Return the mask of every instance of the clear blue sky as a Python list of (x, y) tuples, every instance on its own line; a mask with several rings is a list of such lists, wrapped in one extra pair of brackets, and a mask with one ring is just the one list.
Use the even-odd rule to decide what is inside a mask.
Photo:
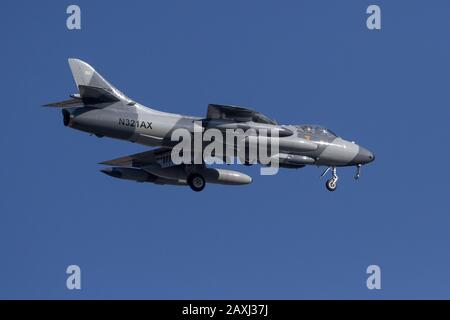
[[(214, 1), (182, 0), (178, 1), (75, 1), (82, 9), (82, 31), (68, 31), (65, 26), (67, 1), (2, 1), (0, 7), (2, 115), (0, 189), (0, 298), (265, 298), (269, 299), (334, 298), (450, 298), (450, 245), (449, 174), (450, 3), (421, 1)], [(356, 141), (376, 153), (377, 161), (364, 168), (360, 182), (353, 181), (353, 168), (339, 170), (341, 184), (335, 193), (326, 192), (320, 169), (284, 170), (274, 177), (258, 176), (259, 168), (239, 168), (254, 177), (254, 184), (242, 187), (208, 185), (204, 192), (196, 194), (191, 189), (120, 181), (100, 173), (97, 162), (145, 150), (144, 146), (108, 139), (100, 139), (63, 127), (60, 111), (41, 108), (40, 104), (60, 100), (76, 90), (67, 62), (69, 56), (84, 59), (120, 89), (138, 102), (166, 111), (201, 116), (209, 103), (227, 103), (252, 107), (284, 123), (320, 123), (347, 139)], [(76, 264), (82, 268), (82, 290), (76, 293), (65, 288), (67, 265)], [(382, 10), (382, 31), (370, 31), (365, 27), (367, 5), (378, 4)], [(366, 287), (366, 267), (374, 263), (382, 268), (382, 291), (369, 291)]]

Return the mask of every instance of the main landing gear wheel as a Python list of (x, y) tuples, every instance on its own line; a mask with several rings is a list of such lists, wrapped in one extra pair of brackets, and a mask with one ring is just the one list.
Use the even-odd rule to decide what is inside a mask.
[(187, 182), (191, 189), (196, 192), (200, 192), (201, 191), (205, 188), (206, 184), (205, 179), (199, 174), (194, 173), (194, 174), (189, 175), (188, 179), (187, 177)]
[(335, 179), (332, 178), (326, 181), (326, 188), (330, 191), (332, 192), (336, 190), (337, 186), (337, 184), (335, 180)]

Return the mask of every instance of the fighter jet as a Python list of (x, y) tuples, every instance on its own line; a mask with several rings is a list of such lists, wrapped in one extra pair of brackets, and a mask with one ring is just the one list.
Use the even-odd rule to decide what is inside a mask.
[[(158, 148), (143, 152), (99, 163), (108, 167), (101, 170), (105, 174), (117, 178), (141, 182), (161, 184), (189, 186), (194, 191), (202, 191), (207, 183), (230, 185), (242, 185), (252, 183), (252, 177), (240, 172), (209, 167), (203, 160), (198, 164), (184, 163), (175, 163), (171, 156), (177, 142), (170, 139), (174, 130), (181, 128), (194, 133), (199, 122), (202, 130), (213, 128), (222, 131), (229, 129), (245, 129), (252, 128), (256, 130), (257, 136), (264, 129), (276, 133), (278, 152), (274, 157), (281, 168), (301, 168), (312, 165), (327, 167), (322, 176), (331, 170), (331, 178), (326, 181), (326, 188), (330, 191), (336, 191), (338, 178), (337, 167), (355, 166), (356, 170), (355, 179), (359, 178), (361, 166), (374, 161), (375, 157), (373, 153), (355, 143), (343, 139), (331, 130), (319, 125), (282, 125), (255, 110), (230, 105), (210, 104), (205, 117), (187, 116), (159, 111), (142, 105), (126, 96), (112, 85), (87, 63), (71, 57), (68, 61), (78, 89), (77, 93), (71, 95), (69, 100), (44, 105), (62, 109), (63, 121), (65, 126), (101, 137), (109, 137)], [(256, 163), (249, 163), (243, 162), (248, 165)]]

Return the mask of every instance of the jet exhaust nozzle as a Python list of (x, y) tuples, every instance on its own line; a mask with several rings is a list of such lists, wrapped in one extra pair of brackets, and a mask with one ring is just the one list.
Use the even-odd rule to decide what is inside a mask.
[(63, 118), (63, 123), (65, 127), (66, 125), (66, 127), (70, 125), (71, 119), (72, 117), (69, 111), (64, 109), (62, 110)]

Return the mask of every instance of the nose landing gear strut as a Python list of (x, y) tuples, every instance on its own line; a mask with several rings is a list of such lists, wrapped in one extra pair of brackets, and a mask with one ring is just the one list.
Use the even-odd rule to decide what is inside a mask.
[[(338, 177), (337, 175), (337, 171), (335, 166), (331, 166), (326, 169), (321, 175), (321, 178), (331, 170), (332, 172), (332, 177), (328, 180), (326, 182), (326, 188), (330, 191), (332, 192), (336, 190), (337, 186)], [(359, 179), (361, 174), (361, 169), (362, 165), (358, 164), (356, 167), (356, 173), (354, 177), (355, 181)]]
[(360, 178), (361, 172), (361, 166), (363, 165), (359, 164), (355, 167), (357, 167), (355, 176), (354, 177), (355, 180), (358, 180)]

